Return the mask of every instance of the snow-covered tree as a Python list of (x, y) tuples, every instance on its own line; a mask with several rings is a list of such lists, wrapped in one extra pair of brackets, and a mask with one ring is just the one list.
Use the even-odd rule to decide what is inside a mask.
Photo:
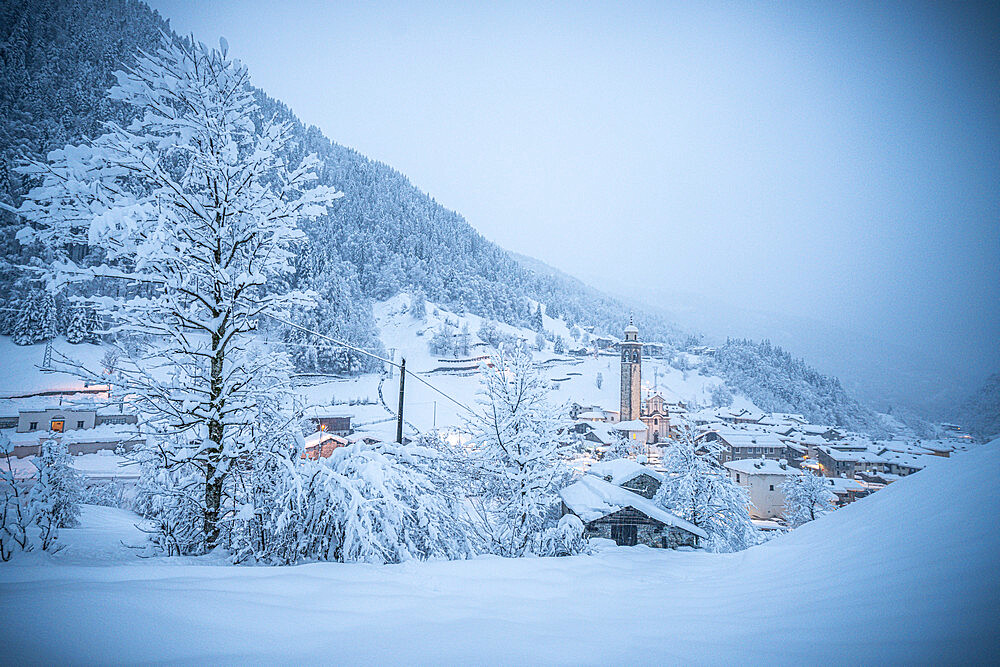
[(268, 479), (275, 485), (269, 492), (260, 494), (254, 503), (242, 507), (236, 516), (234, 551), (240, 559), (283, 564), (314, 560), (330, 560), (344, 562), (395, 563), (408, 560), (440, 557), (453, 559), (467, 556), (471, 551), (462, 519), (460, 500), (451, 490), (440, 487), (435, 478), (437, 451), (418, 445), (403, 446), (383, 443), (374, 446), (360, 443), (336, 449), (329, 458), (316, 461), (283, 457), (271, 459)]
[(417, 288), (413, 292), (411, 298), (411, 303), (409, 311), (410, 316), (418, 321), (422, 321), (426, 319), (426, 297), (422, 289)]
[(99, 340), (100, 321), (94, 308), (88, 307), (74, 307), (71, 312), (66, 330), (66, 338), (68, 343), (75, 344), (87, 342), (95, 343)]
[(564, 339), (560, 336), (556, 336), (555, 341), (553, 345), (553, 352), (557, 354), (563, 354), (565, 350), (565, 344)]
[(57, 321), (53, 296), (47, 292), (35, 292), (26, 300), (18, 317), (12, 335), (13, 342), (18, 345), (29, 345), (54, 338), (57, 334)]
[(643, 446), (636, 440), (630, 439), (626, 432), (614, 431), (611, 442), (602, 457), (602, 460), (629, 459), (635, 460), (642, 452)]
[(544, 334), (541, 332), (537, 332), (535, 339), (535, 346), (536, 350), (540, 351), (544, 351), (546, 344), (546, 340)]
[(760, 542), (760, 536), (749, 515), (750, 498), (747, 490), (730, 479), (718, 458), (719, 450), (717, 443), (696, 443), (689, 429), (681, 428), (678, 436), (663, 447), (662, 465), (665, 470), (665, 479), (653, 500), (660, 506), (706, 531), (709, 535), (708, 548), (714, 551), (739, 551)]
[[(49, 162), (28, 165), (21, 171), (42, 183), (31, 190), (18, 212), (33, 223), (18, 235), (22, 243), (38, 242), (57, 258), (49, 275), (49, 284), (105, 277), (127, 281), (117, 295), (91, 297), (90, 302), (112, 323), (111, 332), (142, 337), (141, 353), (120, 358), (116, 380), (136, 402), (170, 469), (175, 466), (194, 465), (204, 482), (200, 498), (205, 549), (218, 545), (224, 489), (235, 464), (254, 449), (250, 417), (258, 398), (257, 376), (275, 363), (273, 355), (251, 347), (264, 317), (285, 315), (294, 306), (308, 305), (309, 298), (281, 287), (291, 271), (292, 246), (305, 238), (297, 226), (300, 220), (323, 214), (340, 194), (329, 186), (313, 186), (319, 161), (311, 154), (294, 167), (281, 158), (291, 138), (290, 124), (261, 119), (246, 68), (221, 50), (165, 38), (155, 55), (141, 54), (132, 68), (118, 73), (109, 97), (134, 110), (136, 119), (126, 126), (109, 121), (106, 134), (87, 143), (51, 152)], [(98, 267), (80, 265), (67, 253), (67, 246), (85, 243), (99, 250), (106, 263)]]
[(77, 526), (80, 513), (79, 505), (84, 491), (79, 474), (72, 467), (72, 460), (65, 443), (55, 439), (47, 439), (42, 444), (39, 456), (33, 460), (38, 472), (37, 480), (31, 488), (27, 500), (27, 511), (33, 523), (38, 526), (42, 549), (49, 550), (55, 543), (58, 538), (59, 529)]
[(8, 436), (0, 433), (0, 453), (4, 457), (0, 464), (0, 494), (2, 494), (0, 510), (0, 560), (6, 562), (11, 558), (15, 550), (29, 551), (32, 547), (27, 531), (30, 517), (24, 504), (23, 494), (16, 483), (12, 462), (12, 445)]
[(527, 552), (540, 553), (545, 530), (555, 524), (559, 502), (558, 491), (567, 479), (568, 471), (561, 457), (567, 447), (558, 442), (559, 414), (547, 401), (547, 383), (533, 366), (530, 353), (523, 344), (502, 347), (494, 357), (492, 367), (483, 368), (479, 401), (481, 409), (470, 422), (475, 447), (473, 459), (477, 468), (480, 484), (474, 502), (480, 522), (479, 527), (490, 550), (505, 556), (520, 556)]
[(830, 500), (831, 492), (825, 483), (824, 477), (807, 472), (802, 474), (789, 476), (782, 485), (781, 489), (785, 497), (784, 517), (793, 528), (813, 520), (831, 510)]
[(532, 317), (531, 323), (533, 329), (537, 332), (544, 331), (544, 323), (543, 312), (541, 303), (538, 303)]
[(492, 346), (497, 347), (501, 341), (501, 334), (494, 321), (483, 319), (477, 334), (482, 341)]

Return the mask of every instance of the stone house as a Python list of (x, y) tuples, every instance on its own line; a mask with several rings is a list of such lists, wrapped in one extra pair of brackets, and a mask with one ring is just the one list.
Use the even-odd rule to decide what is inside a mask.
[(696, 547), (700, 539), (707, 539), (707, 534), (699, 528), (659, 507), (647, 499), (631, 491), (613, 484), (595, 475), (587, 474), (577, 481), (560, 491), (563, 514), (574, 514), (584, 522), (586, 536), (610, 539), (622, 546), (632, 546), (640, 544), (655, 548), (675, 548), (683, 546)]
[(655, 470), (630, 459), (617, 459), (594, 463), (587, 472), (587, 474), (596, 476), (610, 483), (633, 492), (647, 499), (652, 499), (655, 495), (663, 481), (663, 475)]

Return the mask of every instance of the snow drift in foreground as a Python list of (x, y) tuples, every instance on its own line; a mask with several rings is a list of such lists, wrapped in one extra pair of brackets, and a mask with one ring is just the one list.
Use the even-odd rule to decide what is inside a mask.
[(958, 662), (995, 657), (1000, 583), (995, 568), (1000, 547), (995, 471), (1000, 440), (895, 483), (886, 489), (764, 545), (735, 555), (661, 551), (642, 548), (610, 548), (594, 556), (563, 558), (485, 559), (385, 566), (318, 564), (284, 568), (231, 567), (192, 559), (138, 560), (118, 540), (140, 540), (126, 512), (86, 507), (81, 528), (62, 532), (67, 548), (57, 555), (27, 554), (0, 568), (0, 611), (5, 662), (143, 662), (530, 663), (729, 663)]

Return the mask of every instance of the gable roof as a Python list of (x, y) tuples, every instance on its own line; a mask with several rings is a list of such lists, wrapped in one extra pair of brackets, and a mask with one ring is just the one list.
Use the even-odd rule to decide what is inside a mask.
[(664, 524), (679, 528), (698, 536), (707, 539), (707, 533), (689, 522), (674, 515), (635, 493), (605, 481), (594, 475), (584, 475), (581, 479), (560, 491), (560, 495), (567, 508), (585, 522), (594, 521), (619, 511), (627, 507), (631, 507), (645, 515)]
[[(586, 473), (606, 480), (615, 485), (619, 486), (644, 474), (649, 476), (661, 482), (663, 481), (663, 475), (653, 469), (626, 458), (593, 463)], [(608, 476), (612, 479), (607, 480)]]

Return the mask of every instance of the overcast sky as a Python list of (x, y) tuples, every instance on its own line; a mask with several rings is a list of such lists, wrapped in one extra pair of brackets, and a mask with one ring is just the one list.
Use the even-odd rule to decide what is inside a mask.
[(397, 168), (448, 208), (456, 210), (487, 238), (620, 293), (641, 292), (653, 284), (663, 292), (701, 293), (719, 302), (812, 318), (895, 339), (925, 355), (945, 355), (971, 371), (1000, 370), (1000, 22), (995, 8), (951, 4), (757, 3), (751, 6), (664, 2), (621, 4), (466, 3), (192, 2), (151, 1), (176, 30), (213, 44), (224, 34), (233, 53), (249, 64), (254, 82), (334, 140)]

